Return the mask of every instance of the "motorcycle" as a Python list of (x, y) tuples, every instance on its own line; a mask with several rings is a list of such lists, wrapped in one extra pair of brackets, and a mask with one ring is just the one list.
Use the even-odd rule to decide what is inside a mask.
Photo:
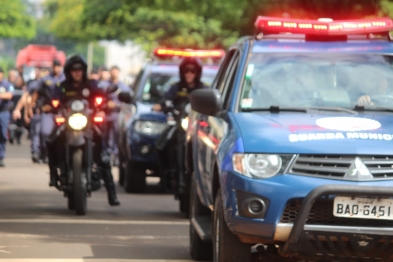
[(188, 114), (191, 109), (190, 103), (184, 103), (176, 107), (175, 108), (171, 101), (165, 101), (164, 113), (167, 115), (167, 127), (162, 134), (156, 144), (156, 148), (162, 155), (169, 143), (174, 143), (174, 152), (167, 152), (170, 154), (164, 154), (168, 157), (173, 157), (176, 159), (168, 160), (168, 163), (172, 163), (175, 165), (164, 167), (162, 169), (161, 184), (165, 192), (173, 193), (176, 199), (180, 201), (180, 210), (185, 213), (188, 214), (189, 198), (189, 194), (187, 176), (185, 174), (185, 147), (186, 133), (188, 126)]
[[(104, 122), (104, 113), (106, 109), (106, 97), (94, 97), (94, 105), (91, 105), (87, 99), (81, 97), (70, 100), (62, 106), (58, 100), (52, 100), (52, 106), (57, 128), (49, 142), (59, 139), (65, 146), (58, 147), (56, 166), (58, 177), (57, 181), (60, 181), (55, 186), (58, 190), (64, 192), (64, 196), (67, 197), (69, 210), (75, 210), (77, 215), (85, 215), (87, 211), (87, 197), (91, 196), (91, 193), (97, 190), (101, 187), (102, 169), (97, 162), (105, 157), (100, 155), (102, 143), (102, 139), (101, 126)], [(116, 91), (114, 87), (108, 89), (108, 93)]]

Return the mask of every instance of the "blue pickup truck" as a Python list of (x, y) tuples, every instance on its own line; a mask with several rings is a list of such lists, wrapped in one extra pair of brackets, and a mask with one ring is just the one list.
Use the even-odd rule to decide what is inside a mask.
[(152, 106), (161, 101), (165, 92), (169, 89), (171, 85), (179, 81), (179, 65), (183, 57), (196, 55), (202, 59), (204, 63), (202, 75), (202, 82), (209, 86), (213, 80), (218, 70), (218, 63), (222, 58), (225, 53), (223, 50), (182, 50), (158, 48), (153, 53), (155, 58), (145, 66), (140, 72), (136, 78), (133, 87), (135, 93), (132, 105), (123, 104), (121, 110), (119, 118), (119, 126), (118, 141), (120, 166), (119, 164), (120, 182), (124, 187), (127, 192), (142, 193), (146, 191), (146, 175), (157, 176), (163, 175), (159, 169), (155, 145), (160, 135), (167, 128), (167, 118), (164, 113), (152, 111)]
[(196, 260), (212, 260), (219, 262), (249, 262), (254, 251), (266, 261), (320, 261), (393, 261), (393, 43), (389, 32), (393, 30), (393, 20), (383, 18), (342, 21), (323, 19), (311, 21), (264, 17), (259, 17), (255, 24), (259, 34), (241, 39), (230, 48), (210, 89), (194, 91), (191, 95), (190, 123), (187, 136), (188, 168), (192, 174), (190, 221), (191, 256)]

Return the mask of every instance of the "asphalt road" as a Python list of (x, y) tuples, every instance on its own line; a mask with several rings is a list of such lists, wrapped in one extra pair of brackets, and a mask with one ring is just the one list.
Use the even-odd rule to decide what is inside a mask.
[[(67, 210), (66, 200), (60, 192), (48, 186), (49, 177), (47, 165), (31, 164), (28, 141), (23, 141), (22, 146), (8, 145), (7, 150), (6, 167), (0, 170), (0, 261), (8, 261), (56, 261), (142, 261), (150, 262), (191, 261), (189, 254), (188, 222), (180, 213), (178, 209), (178, 202), (170, 195), (161, 194), (156, 184), (157, 180), (149, 180), (149, 193), (142, 195), (126, 194), (122, 188), (118, 187), (117, 191), (121, 202), (121, 207), (110, 207), (107, 202), (105, 189), (93, 193), (92, 197), (88, 199), (88, 214), (82, 217), (76, 216), (74, 212)], [(118, 171), (114, 167), (113, 172), (117, 178)]]

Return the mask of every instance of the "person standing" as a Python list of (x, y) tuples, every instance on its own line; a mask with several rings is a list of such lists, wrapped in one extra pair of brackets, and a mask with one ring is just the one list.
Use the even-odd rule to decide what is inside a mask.
[(11, 100), (13, 96), (13, 92), (14, 88), (11, 83), (4, 79), (4, 70), (0, 67), (0, 168), (5, 166), (4, 162), (6, 146), (7, 138), (7, 133), (10, 117), (10, 112), (9, 112), (11, 105)]
[[(23, 133), (23, 121), (21, 117), (15, 120), (12, 116), (10, 120), (9, 131), (9, 140), (12, 145), (16, 139), (17, 144), (21, 144), (21, 137)], [(17, 75), (15, 80), (14, 81), (14, 93), (12, 99), (12, 106), (11, 111), (15, 109), (19, 101), (23, 95), (26, 91), (26, 87), (22, 76)]]
[(65, 76), (63, 73), (63, 68), (61, 63), (58, 59), (53, 61), (52, 71), (50, 74), (40, 79), (35, 87), (38, 88), (33, 91), (32, 99), (31, 103), (31, 107), (35, 106), (36, 115), (35, 113), (34, 118), (31, 124), (31, 131), (33, 158), (33, 162), (41, 162), (47, 163), (47, 153), (45, 141), (47, 137), (51, 134), (55, 124), (53, 114), (51, 113), (52, 107), (51, 100), (47, 97), (40, 96), (38, 93), (39, 89), (43, 90), (51, 94), (58, 88), (58, 84), (65, 80)]
[[(21, 97), (17, 102), (13, 111), (12, 116), (14, 121), (18, 121), (20, 120), (28, 131), (29, 133), (29, 139), (31, 139), (30, 134), (30, 118), (28, 117), (29, 113), (28, 102), (31, 98), (30, 94), (32, 94), (34, 90), (36, 90), (35, 86), (40, 78), (40, 74), (41, 72), (39, 68), (35, 68), (34, 78), (32, 79), (28, 79), (26, 83), (25, 84), (27, 90), (23, 93)], [(30, 114), (33, 115), (33, 113)]]
[(105, 66), (101, 66), (100, 68), (99, 66), (98, 73), (98, 81), (108, 81), (110, 77), (110, 74), (108, 70)]
[(98, 81), (99, 79), (98, 70), (96, 69), (92, 69), (90, 72), (89, 76), (89, 80), (93, 80)]
[(8, 82), (10, 82), (10, 83), (15, 85), (16, 80), (19, 74), (17, 70), (11, 69), (13, 70), (9, 70), (8, 73)]
[(103, 131), (103, 137), (104, 149), (106, 150), (108, 157), (112, 156), (113, 162), (115, 166), (117, 165), (118, 149), (117, 141), (118, 129), (118, 116), (121, 104), (117, 96), (118, 92), (122, 92), (123, 91), (127, 92), (131, 91), (129, 87), (120, 80), (120, 70), (118, 66), (113, 66), (110, 70), (110, 79), (106, 81), (101, 81), (98, 86), (105, 90), (110, 87), (114, 85), (118, 86), (118, 91), (109, 95), (108, 107), (110, 112), (106, 114), (105, 118), (106, 122)]

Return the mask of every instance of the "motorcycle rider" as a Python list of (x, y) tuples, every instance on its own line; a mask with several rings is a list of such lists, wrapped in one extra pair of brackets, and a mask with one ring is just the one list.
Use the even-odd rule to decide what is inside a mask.
[[(190, 93), (195, 90), (206, 88), (208, 87), (201, 82), (202, 69), (203, 69), (201, 61), (196, 58), (185, 58), (181, 63), (179, 67), (180, 82), (176, 83), (165, 93), (161, 102), (153, 106), (153, 111), (165, 111), (166, 107), (166, 101), (170, 100), (174, 108), (178, 108), (180, 106), (185, 106), (189, 101)], [(159, 147), (158, 154), (159, 160), (162, 170), (174, 169), (176, 166), (176, 146), (180, 143), (184, 143), (185, 136), (184, 135), (184, 131), (178, 129), (172, 140), (167, 143), (163, 149)], [(165, 132), (161, 135), (166, 136)], [(161, 137), (158, 141), (162, 141)]]
[(208, 87), (201, 82), (202, 70), (202, 64), (200, 60), (196, 58), (190, 58), (185, 58), (181, 63), (179, 67), (180, 81), (171, 86), (169, 90), (164, 94), (163, 98), (160, 103), (154, 105), (153, 108), (154, 111), (161, 111), (165, 106), (167, 100), (169, 100), (173, 103), (174, 107), (185, 102), (189, 101), (189, 97), (190, 93), (194, 90)]
[[(110, 100), (108, 103), (108, 105), (110, 112), (107, 113), (105, 117), (106, 124), (103, 129), (104, 147), (107, 151), (108, 157), (113, 156), (114, 162), (113, 160), (114, 166), (117, 166), (118, 146), (117, 147), (118, 118), (118, 114), (121, 104), (117, 97), (116, 93), (109, 94)], [(120, 80), (120, 68), (117, 66), (113, 66), (110, 70), (110, 79), (106, 81), (102, 81), (99, 83), (99, 87), (105, 90), (112, 85), (117, 85), (120, 90), (125, 92), (130, 91), (130, 88)]]
[[(51, 102), (48, 98), (38, 95), (38, 89), (46, 89), (49, 93), (53, 93), (57, 87), (57, 84), (61, 82), (65, 79), (61, 62), (59, 60), (55, 59), (52, 64), (52, 72), (48, 75), (44, 77), (39, 80), (36, 86), (37, 90), (34, 90), (30, 107), (34, 106), (40, 112), (30, 116), (32, 119), (31, 127), (32, 147), (32, 156), (33, 162), (38, 162), (43, 161), (45, 164), (47, 161), (47, 152), (46, 148), (45, 141), (51, 133), (53, 129), (55, 124), (53, 115), (51, 112), (52, 107)], [(31, 112), (30, 108), (28, 111)]]
[[(108, 96), (98, 86), (97, 81), (91, 80), (88, 79), (87, 70), (87, 64), (84, 59), (84, 58), (78, 55), (74, 55), (67, 60), (64, 70), (65, 76), (65, 80), (58, 84), (59, 88), (57, 88), (53, 94), (53, 98), (59, 100), (60, 104), (64, 104), (70, 99), (77, 97), (85, 97), (88, 99), (92, 99), (98, 95), (101, 96)], [(108, 195), (108, 201), (111, 206), (115, 206), (121, 204), (117, 198), (110, 163), (109, 161), (104, 161), (105, 157), (105, 150), (102, 149), (102, 141), (95, 141), (99, 148), (96, 153), (95, 156), (96, 163), (103, 169), (103, 178)], [(50, 186), (56, 186), (58, 177), (56, 166), (58, 159), (56, 158), (58, 150), (63, 150), (65, 142), (60, 135), (55, 139), (51, 137), (47, 141), (47, 146), (49, 154)], [(56, 134), (56, 129), (54, 129), (52, 134)]]

